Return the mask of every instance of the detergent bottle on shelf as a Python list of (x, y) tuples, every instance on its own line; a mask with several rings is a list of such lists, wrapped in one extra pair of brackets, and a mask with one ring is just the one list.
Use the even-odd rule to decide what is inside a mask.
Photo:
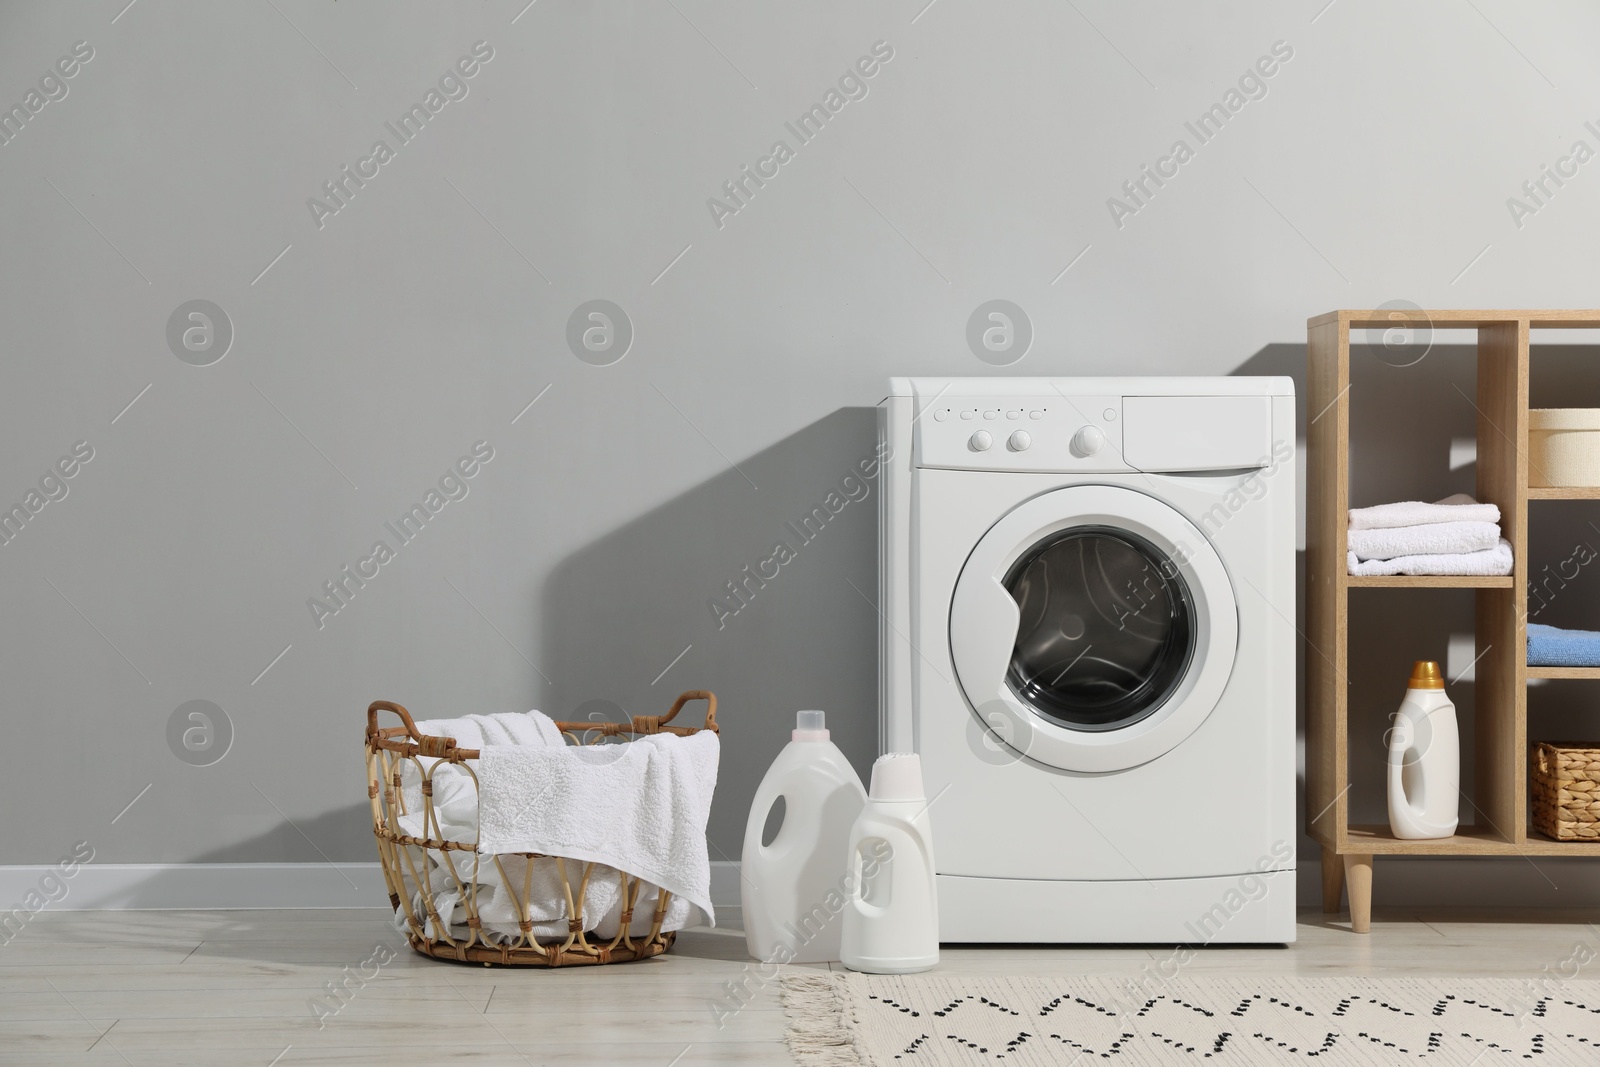
[(1447, 697), (1437, 662), (1416, 660), (1405, 696), (1388, 735), (1388, 808), (1391, 831), (1397, 839), (1424, 839), (1450, 837), (1457, 831), (1460, 767), (1459, 735), (1454, 705)]
[(902, 974), (928, 970), (939, 962), (938, 911), (931, 829), (919, 755), (893, 753), (880, 757), (874, 764), (866, 808), (857, 819), (850, 835), (848, 879), (853, 890), (845, 907), (840, 961), (852, 970), (883, 974)]
[[(827, 962), (840, 960), (840, 914), (849, 893), (844, 880), (850, 831), (867, 800), (857, 772), (830, 739), (822, 710), (799, 710), (795, 730), (758, 787), (747, 821), (741, 864), (741, 893), (748, 951), (752, 957), (765, 962)], [(763, 845), (762, 837), (770, 813), (780, 797), (784, 803), (783, 819), (772, 841)]]

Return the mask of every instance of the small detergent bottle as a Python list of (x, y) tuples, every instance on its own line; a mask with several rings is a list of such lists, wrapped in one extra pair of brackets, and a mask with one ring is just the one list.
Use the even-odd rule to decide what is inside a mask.
[(1451, 837), (1457, 829), (1460, 773), (1459, 738), (1454, 705), (1446, 696), (1437, 662), (1417, 661), (1388, 739), (1387, 777), (1389, 822), (1393, 835), (1401, 840)]
[(887, 754), (874, 763), (868, 802), (851, 831), (849, 846), (851, 897), (845, 908), (841, 961), (851, 970), (881, 974), (899, 974), (926, 971), (939, 963), (938, 913), (931, 831), (919, 756), (912, 754)]
[[(779, 754), (759, 786), (749, 814), (742, 853), (741, 882), (743, 912), (749, 955), (764, 962), (827, 962), (840, 960), (840, 913), (846, 897), (845, 861), (851, 828), (867, 800), (860, 779), (841, 751), (831, 742), (823, 711), (801, 710), (791, 740)], [(780, 798), (785, 802), (782, 822), (770, 844), (761, 843), (769, 813)]]

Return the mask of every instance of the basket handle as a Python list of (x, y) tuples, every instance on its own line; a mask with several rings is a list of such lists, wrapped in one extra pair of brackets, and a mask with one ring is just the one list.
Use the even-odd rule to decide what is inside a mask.
[(636, 716), (631, 720), (635, 732), (651, 734), (659, 732), (660, 727), (669, 724), (687, 702), (694, 700), (705, 700), (707, 704), (704, 724), (704, 728), (714, 733), (720, 733), (716, 718), (717, 699), (714, 693), (704, 690), (683, 691), (677, 698), (666, 715), (661, 717), (647, 716)]
[(406, 708), (390, 701), (379, 700), (371, 703), (368, 707), (366, 737), (372, 738), (378, 735), (377, 715), (379, 711), (389, 711), (399, 716), (408, 736), (414, 740), (420, 741), (422, 737), (412, 717)]
[[(381, 739), (376, 717), (379, 711), (390, 711), (400, 718), (407, 736), (416, 743), (421, 755), (452, 760), (479, 758), (477, 750), (459, 749), (454, 738), (421, 734), (407, 708), (389, 701), (379, 700), (371, 703), (368, 708), (366, 736), (369, 745)], [(717, 699), (714, 693), (704, 690), (694, 690), (681, 693), (665, 716), (633, 716), (631, 723), (632, 733), (656, 734), (675, 717), (685, 704), (693, 700), (706, 700), (707, 706), (703, 729), (720, 734), (716, 716)], [(576, 724), (557, 724), (562, 728)]]
[[(389, 711), (398, 715), (409, 738), (417, 744), (420, 754), (454, 761), (463, 750), (458, 750), (454, 738), (425, 735), (420, 732), (409, 712), (401, 705), (388, 701), (378, 700), (369, 705), (366, 736), (369, 743), (378, 739), (377, 712)], [(476, 758), (475, 752), (468, 758)]]

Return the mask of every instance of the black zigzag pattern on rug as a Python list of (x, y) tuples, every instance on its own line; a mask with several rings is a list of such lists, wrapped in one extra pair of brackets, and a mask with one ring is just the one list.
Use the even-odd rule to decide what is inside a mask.
[(791, 1045), (800, 1064), (902, 1064), (913, 1067), (992, 1063), (1015, 1067), (1095, 1061), (1157, 1066), (1209, 1062), (1250, 1067), (1297, 1063), (1331, 1067), (1368, 1067), (1409, 1062), (1461, 1067), (1479, 1060), (1600, 1066), (1600, 982), (1572, 982), (1530, 997), (1513, 981), (1385, 978), (1188, 978), (1167, 980), (1158, 990), (1111, 978), (963, 978), (832, 974), (785, 980), (785, 1003), (792, 1017), (811, 995), (826, 997), (833, 1025), (825, 1059), (813, 1058), (791, 1027)]

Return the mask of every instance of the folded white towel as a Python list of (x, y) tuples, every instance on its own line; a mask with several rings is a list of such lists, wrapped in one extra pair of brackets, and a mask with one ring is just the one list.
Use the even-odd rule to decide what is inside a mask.
[(1458, 554), (1413, 555), (1381, 560), (1359, 561), (1353, 552), (1347, 554), (1348, 573), (1352, 575), (1507, 575), (1512, 572), (1513, 562), (1512, 548), (1508, 541), (1501, 539), (1494, 548), (1483, 551)]
[(537, 852), (597, 862), (634, 874), (691, 902), (714, 926), (714, 912), (709, 897), (710, 869), (705, 835), (721, 749), (716, 733), (703, 731), (687, 738), (664, 734), (642, 737), (624, 745), (550, 748), (521, 746), (485, 746), (478, 761), (480, 853)]
[(1491, 522), (1448, 522), (1393, 528), (1349, 530), (1347, 548), (1361, 560), (1384, 559), (1418, 555), (1461, 554), (1490, 550), (1500, 541), (1500, 526)]
[(1500, 511), (1495, 504), (1480, 504), (1468, 494), (1455, 494), (1431, 504), (1418, 501), (1407, 501), (1349, 510), (1349, 529), (1353, 530), (1407, 527), (1437, 523), (1466, 522), (1499, 523)]

